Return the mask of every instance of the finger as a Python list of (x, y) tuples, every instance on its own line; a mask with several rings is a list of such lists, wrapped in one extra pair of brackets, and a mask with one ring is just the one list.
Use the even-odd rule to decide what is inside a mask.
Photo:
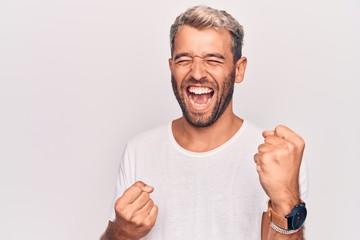
[(149, 215), (151, 210), (154, 206), (154, 201), (151, 199), (149, 199), (145, 205), (135, 213), (143, 216), (145, 216)]
[(297, 134), (287, 127), (283, 125), (278, 125), (275, 129), (274, 131), (276, 136), (277, 136), (287, 139), (291, 139), (298, 136)]
[(153, 192), (154, 188), (154, 187), (151, 186), (146, 184), (145, 183), (141, 181), (137, 181), (137, 182), (133, 184), (133, 186), (137, 186), (138, 187), (143, 191), (150, 193)]
[(294, 143), (299, 147), (304, 147), (305, 143), (302, 137), (301, 137), (293, 131), (287, 127), (282, 125), (280, 125), (275, 128), (275, 135), (280, 136), (278, 137), (283, 137), (284, 139)]
[(153, 191), (154, 189), (154, 188), (140, 181), (137, 182), (132, 185), (132, 186), (127, 189), (119, 199), (119, 204), (122, 204), (127, 205), (133, 203), (141, 194), (144, 191), (149, 193)]
[(261, 154), (260, 153), (256, 153), (254, 156), (254, 160), (257, 165), (260, 160), (260, 156)]
[(271, 145), (278, 145), (283, 144), (285, 140), (283, 138), (273, 135), (269, 136), (267, 136), (264, 140), (265, 143)]
[(270, 144), (266, 143), (262, 143), (264, 144), (260, 144), (258, 147), (258, 151), (259, 153), (263, 153), (271, 151), (274, 149), (274, 146)]
[(154, 205), (150, 211), (148, 216), (147, 219), (149, 223), (153, 226), (155, 224), (158, 213), (158, 206), (156, 205)]
[(254, 160), (256, 164), (256, 170), (258, 173), (262, 172), (262, 153), (258, 153), (254, 155)]
[(130, 208), (135, 212), (143, 208), (147, 203), (150, 199), (150, 197), (149, 193), (145, 192), (142, 192), (138, 198), (132, 203), (130, 204)]
[(157, 218), (158, 212), (158, 207), (155, 205), (153, 205), (149, 212), (150, 213), (147, 213), (143, 216), (139, 215), (135, 217), (137, 218), (133, 220), (136, 222), (137, 220), (137, 225), (141, 225), (149, 229), (151, 229), (155, 224)]
[(139, 209), (133, 213), (132, 218), (131, 216), (131, 221), (135, 223), (136, 225), (140, 225), (147, 224), (146, 221), (150, 221), (148, 220), (148, 216), (151, 210), (154, 206), (154, 204), (153, 200), (149, 198), (149, 199), (145, 205), (140, 209)]
[(264, 138), (266, 138), (266, 137), (275, 135), (275, 132), (272, 130), (266, 130), (268, 131), (263, 131), (262, 135), (263, 135)]

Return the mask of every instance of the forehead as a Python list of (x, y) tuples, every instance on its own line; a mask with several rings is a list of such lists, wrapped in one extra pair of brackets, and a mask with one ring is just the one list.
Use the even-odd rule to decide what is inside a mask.
[(203, 56), (203, 55), (211, 53), (216, 53), (221, 54), (225, 56), (229, 54), (232, 55), (231, 49), (231, 45), (232, 41), (230, 33), (226, 30), (216, 30), (212, 28), (198, 29), (192, 27), (187, 25), (183, 25), (178, 31), (175, 36), (174, 45), (174, 55), (181, 53), (187, 53), (193, 55)]

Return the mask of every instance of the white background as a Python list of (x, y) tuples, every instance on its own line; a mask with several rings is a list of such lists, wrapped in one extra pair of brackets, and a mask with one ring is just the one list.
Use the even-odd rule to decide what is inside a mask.
[[(193, 0), (173, 1), (154, 1), (44, 0), (1, 0), (0, 5), (0, 238), (10, 240), (16, 239), (61, 240), (97, 239), (105, 229), (113, 193), (119, 160), (124, 145), (131, 136), (144, 130), (167, 122), (182, 114), (172, 93), (167, 60), (170, 55), (168, 34), (170, 25), (178, 14), (199, 2)], [(241, 117), (249, 119), (267, 128), (271, 128), (280, 123), (288, 125), (303, 136), (307, 143), (305, 157), (308, 162), (310, 174), (310, 190), (308, 202), (307, 239), (360, 239), (359, 223), (360, 201), (358, 161), (359, 138), (360, 68), (358, 58), (360, 54), (360, 3), (356, 0), (305, 0), (299, 1), (277, 0), (272, 1), (246, 0), (240, 1), (205, 1), (201, 3), (229, 11), (245, 28), (244, 55), (248, 57), (248, 69), (244, 82), (235, 88), (234, 109)]]

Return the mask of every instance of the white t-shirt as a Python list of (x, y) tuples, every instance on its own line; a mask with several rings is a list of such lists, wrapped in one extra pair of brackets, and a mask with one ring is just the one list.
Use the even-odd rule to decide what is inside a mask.
[[(258, 147), (263, 141), (262, 132), (263, 130), (248, 121), (244, 121), (242, 126), (232, 138), (218, 148), (203, 153), (191, 152), (179, 146), (172, 134), (171, 123), (146, 132), (134, 138), (128, 143), (121, 159), (114, 202), (122, 195), (123, 191), (129, 187), (138, 179), (154, 187), (155, 191), (150, 195), (159, 208), (157, 220), (154, 227), (144, 239), (149, 240), (182, 240), (187, 239), (198, 240), (221, 239), (236, 239), (259, 240), (261, 236), (261, 224), (263, 212), (266, 211), (268, 198), (261, 186), (253, 157)], [(306, 201), (308, 184), (306, 168), (302, 165), (299, 178), (302, 199)], [(115, 218), (115, 213), (112, 208), (110, 218), (112, 222)]]

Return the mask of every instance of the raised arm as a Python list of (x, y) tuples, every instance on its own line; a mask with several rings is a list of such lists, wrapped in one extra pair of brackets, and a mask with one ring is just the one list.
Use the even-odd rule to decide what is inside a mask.
[[(262, 231), (262, 240), (282, 239), (303, 240), (303, 233), (302, 224), (306, 215), (306, 208), (302, 205), (302, 201), (300, 197), (299, 186), (299, 172), (305, 145), (304, 141), (301, 137), (285, 126), (278, 126), (272, 131), (263, 131), (264, 143), (258, 147), (258, 153), (255, 154), (254, 159), (256, 163), (261, 185), (270, 198), (269, 207), (268, 212), (263, 216)], [(289, 226), (289, 222), (294, 224)], [(289, 215), (291, 212), (294, 216)]]

